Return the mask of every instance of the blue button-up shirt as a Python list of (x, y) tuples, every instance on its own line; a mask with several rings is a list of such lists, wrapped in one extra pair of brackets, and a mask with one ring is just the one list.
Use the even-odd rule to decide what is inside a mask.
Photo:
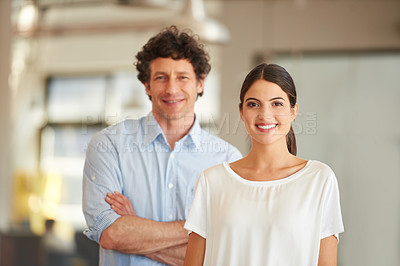
[[(168, 221), (185, 220), (188, 214), (192, 200), (194, 186), (201, 172), (207, 168), (222, 162), (232, 162), (243, 157), (237, 149), (228, 143), (202, 130), (196, 120), (188, 134), (176, 143), (172, 151), (163, 132), (151, 112), (149, 115), (138, 120), (129, 119), (107, 128), (94, 135), (88, 146), (83, 176), (83, 210), (88, 227), (84, 232), (90, 239), (99, 242), (101, 233), (119, 217), (104, 200), (107, 193), (117, 191), (123, 194), (130, 200), (137, 215), (141, 217), (157, 221)], [(111, 250), (106, 250), (100, 247), (100, 265), (163, 265), (143, 256), (126, 254)]]

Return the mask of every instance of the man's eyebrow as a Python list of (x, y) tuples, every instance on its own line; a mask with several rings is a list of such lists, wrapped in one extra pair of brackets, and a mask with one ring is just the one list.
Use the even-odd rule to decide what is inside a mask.
[[(155, 75), (161, 75), (159, 74), (163, 75), (165, 75), (168, 73), (164, 71), (158, 71), (152, 74)], [(191, 73), (188, 71), (177, 71), (176, 73), (182, 75), (180, 74), (185, 74), (187, 75)]]
[(177, 74), (182, 75), (190, 75), (190, 72), (188, 71), (178, 71)]
[(162, 71), (158, 71), (152, 74), (155, 75), (160, 75), (160, 74), (164, 75), (166, 73)]

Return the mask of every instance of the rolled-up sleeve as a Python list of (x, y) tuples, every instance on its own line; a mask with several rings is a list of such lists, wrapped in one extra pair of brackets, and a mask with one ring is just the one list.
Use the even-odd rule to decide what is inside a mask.
[(108, 192), (112, 193), (115, 191), (122, 192), (121, 173), (119, 166), (118, 152), (114, 144), (107, 135), (100, 132), (93, 137), (88, 146), (86, 153), (86, 158), (83, 173), (83, 202), (82, 200), (83, 211), (88, 228), (83, 232), (88, 238), (99, 243), (101, 234), (104, 230), (120, 217), (115, 211), (111, 209), (109, 204), (104, 200)]

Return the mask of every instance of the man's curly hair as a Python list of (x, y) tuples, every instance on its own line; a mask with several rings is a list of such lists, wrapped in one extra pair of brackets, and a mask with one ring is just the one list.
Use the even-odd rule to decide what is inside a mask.
[[(197, 80), (205, 78), (211, 69), (209, 62), (209, 55), (204, 49), (204, 45), (200, 43), (198, 35), (194, 35), (190, 32), (179, 31), (176, 26), (173, 25), (164, 29), (145, 44), (140, 52), (136, 56), (137, 61), (135, 65), (138, 71), (138, 78), (142, 83), (149, 82), (150, 78), (150, 65), (151, 61), (157, 58), (171, 58), (175, 60), (186, 59), (192, 64)], [(199, 93), (198, 96), (200, 96), (204, 93)]]

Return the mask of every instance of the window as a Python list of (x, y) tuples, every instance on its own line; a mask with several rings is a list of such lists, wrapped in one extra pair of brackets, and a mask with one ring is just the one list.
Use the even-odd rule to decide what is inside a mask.
[(42, 209), (45, 216), (69, 223), (76, 229), (83, 229), (85, 225), (81, 204), (82, 196), (82, 175), (87, 144), (93, 135), (105, 127), (128, 117), (135, 118), (147, 114), (151, 107), (151, 103), (148, 99), (143, 86), (137, 79), (135, 73), (119, 73), (112, 75), (72, 76), (55, 76), (48, 79), (46, 98), (47, 123), (41, 131), (40, 153), (40, 167), (44, 177), (42, 203)]

